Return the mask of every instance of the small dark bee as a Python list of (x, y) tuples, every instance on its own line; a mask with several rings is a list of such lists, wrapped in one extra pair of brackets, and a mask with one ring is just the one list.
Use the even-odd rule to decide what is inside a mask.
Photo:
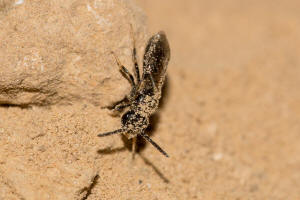
[(125, 135), (128, 139), (132, 139), (132, 154), (134, 159), (137, 135), (139, 135), (149, 142), (165, 156), (169, 157), (167, 153), (146, 134), (145, 131), (149, 124), (149, 117), (157, 110), (166, 73), (167, 65), (170, 58), (170, 50), (167, 38), (164, 32), (159, 32), (150, 38), (146, 46), (143, 61), (143, 68), (142, 77), (140, 77), (139, 67), (137, 61), (136, 54), (135, 42), (133, 38), (133, 48), (132, 57), (134, 64), (135, 78), (120, 62), (113, 52), (111, 53), (114, 55), (120, 71), (123, 76), (128, 80), (132, 87), (129, 95), (120, 101), (114, 104), (111, 108), (117, 111), (121, 111), (125, 108), (130, 107), (122, 116), (121, 119), (122, 127), (114, 131), (104, 133), (97, 135), (100, 137), (121, 133)]

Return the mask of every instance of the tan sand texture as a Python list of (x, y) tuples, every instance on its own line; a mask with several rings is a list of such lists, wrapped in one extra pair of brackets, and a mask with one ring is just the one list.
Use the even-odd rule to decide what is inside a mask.
[[(300, 119), (300, 58), (300, 17), (298, 1), (252, 1), (146, 0), (137, 1), (99, 0), (7, 1), (0, 1), (0, 199), (18, 200), (63, 199), (85, 199), (89, 200), (110, 199), (197, 199), (201, 200), (230, 199), (255, 199), (295, 200), (300, 199)], [(124, 65), (131, 71), (133, 66), (131, 60), (132, 40), (129, 23), (133, 25), (140, 64), (147, 39), (154, 33), (162, 29), (166, 32), (171, 48), (171, 60), (168, 67), (168, 74), (159, 112), (151, 118), (153, 123), (148, 132), (151, 136), (171, 157), (166, 159), (151, 145), (140, 140), (139, 151), (135, 160), (131, 161), (130, 142), (125, 138), (117, 135), (98, 139), (97, 134), (120, 128), (120, 118), (102, 107), (122, 98), (130, 91), (130, 85), (121, 75), (110, 51), (114, 51)]]

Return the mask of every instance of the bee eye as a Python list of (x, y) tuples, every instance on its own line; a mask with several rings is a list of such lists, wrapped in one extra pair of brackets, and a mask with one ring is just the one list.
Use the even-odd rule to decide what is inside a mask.
[(122, 124), (126, 124), (129, 120), (130, 121), (135, 118), (135, 112), (133, 110), (129, 110), (129, 111), (125, 113), (122, 117), (121, 122), (122, 120)]

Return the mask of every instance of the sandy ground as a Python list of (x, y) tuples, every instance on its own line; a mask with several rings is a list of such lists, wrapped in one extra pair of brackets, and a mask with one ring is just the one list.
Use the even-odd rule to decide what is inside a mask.
[[(88, 195), (81, 198), (90, 200), (107, 199), (195, 199), (203, 200), (230, 199), (272, 199), (277, 200), (300, 199), (300, 125), (299, 121), (300, 109), (300, 39), (300, 24), (299, 1), (248, 1), (150, 0), (141, 0), (137, 3), (143, 8), (148, 16), (150, 32), (154, 33), (162, 29), (167, 33), (171, 48), (171, 59), (168, 70), (168, 77), (160, 110), (154, 117), (150, 130), (151, 137), (167, 151), (171, 158), (166, 158), (149, 144), (141, 145), (136, 159), (132, 162), (128, 142), (119, 136), (96, 138), (97, 133), (113, 130), (121, 124), (119, 118), (111, 116), (109, 111), (87, 104), (46, 108), (23, 109), (16, 107), (1, 108), (2, 120), (14, 127), (14, 131), (30, 128), (30, 137), (24, 138), (17, 134), (5, 139), (1, 138), (3, 144), (0, 152), (3, 157), (8, 148), (15, 153), (7, 160), (21, 169), (19, 174), (9, 170), (1, 171), (0, 182), (3, 186), (0, 190), (0, 194), (8, 194), (5, 199), (21, 199), (25, 196), (44, 195), (43, 191), (62, 193), (69, 193), (68, 185), (76, 185), (77, 179), (70, 179), (66, 176), (61, 176), (59, 170), (68, 175), (79, 171), (78, 180), (90, 180), (93, 184), (86, 188)], [(32, 169), (42, 168), (41, 174), (21, 173), (23, 162), (32, 163)], [(14, 189), (8, 178), (17, 178), (24, 183), (24, 188)], [(40, 153), (38, 161), (34, 153), (26, 160), (22, 160), (22, 153), (31, 151)], [(32, 185), (37, 185), (38, 191), (29, 191), (27, 183), (31, 176), (39, 178), (30, 181)], [(42, 184), (48, 181), (42, 174), (47, 174), (55, 184), (51, 186)], [(65, 166), (55, 166), (55, 160), (66, 159)], [(33, 119), (37, 127), (32, 127), (27, 119)], [(38, 199), (52, 199), (48, 195)], [(5, 164), (0, 160), (0, 171)], [(32, 145), (32, 139), (37, 143)], [(19, 145), (18, 140), (24, 141)]]

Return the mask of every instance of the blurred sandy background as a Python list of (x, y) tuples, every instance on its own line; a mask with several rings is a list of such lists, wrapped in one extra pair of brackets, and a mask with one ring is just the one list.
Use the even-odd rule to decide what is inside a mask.
[[(166, 146), (172, 155), (170, 159), (175, 170), (166, 170), (167, 177), (170, 177), (170, 184), (175, 186), (179, 199), (300, 199), (300, 120), (300, 74), (299, 59), (300, 45), (299, 41), (300, 30), (299, 1), (203, 1), (193, 0), (183, 1), (179, 0), (151, 1), (140, 1), (147, 14), (152, 33), (163, 28), (167, 33), (172, 49), (172, 58), (169, 67), (169, 85), (170, 91), (164, 108), (162, 109), (160, 127), (167, 127), (157, 131), (158, 136), (164, 129), (172, 139), (165, 143), (173, 143), (172, 148)], [(178, 153), (173, 152), (174, 147)]]
[[(36, 108), (29, 110), (13, 107), (1, 108), (2, 120), (7, 127), (18, 127), (0, 130), (0, 134), (9, 134), (17, 131), (30, 130), (26, 137), (17, 134), (1, 137), (0, 178), (0, 195), (13, 199), (37, 199), (39, 194), (71, 194), (76, 186), (88, 195), (81, 195), (81, 190), (78, 193), (78, 199), (98, 200), (103, 199), (157, 199), (238, 200), (249, 199), (295, 200), (300, 199), (300, 69), (300, 20), (300, 1), (254, 0), (243, 1), (233, 0), (224, 1), (178, 0), (140, 0), (136, 3), (146, 12), (150, 33), (165, 30), (171, 46), (171, 59), (168, 70), (168, 78), (160, 111), (153, 118), (151, 136), (171, 157), (165, 158), (149, 144), (142, 145), (135, 161), (131, 162), (131, 153), (119, 135), (97, 139), (96, 134), (114, 129), (120, 125), (120, 118), (111, 116), (109, 111), (87, 104), (62, 107), (53, 107), (49, 109)], [(15, 189), (12, 180), (16, 180), (25, 187)], [(22, 167), (24, 163), (33, 171), (24, 171)], [(49, 195), (44, 195), (39, 199), (52, 199)], [(92, 183), (82, 189), (82, 183)], [(16, 166), (17, 170), (8, 168), (5, 166)], [(6, 155), (7, 150), (14, 153)], [(33, 118), (34, 128), (30, 125)]]

